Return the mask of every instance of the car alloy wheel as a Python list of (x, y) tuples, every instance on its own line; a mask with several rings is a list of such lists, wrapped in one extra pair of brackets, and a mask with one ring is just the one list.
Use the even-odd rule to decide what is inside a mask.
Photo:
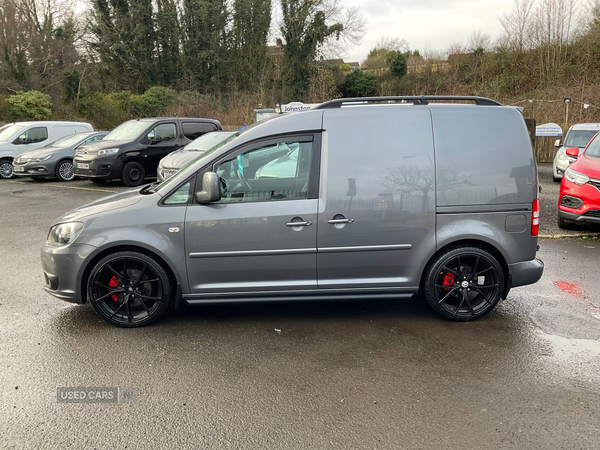
[(60, 181), (70, 181), (75, 178), (73, 165), (71, 161), (65, 160), (67, 161), (61, 161), (58, 165), (56, 171), (56, 178)]
[(171, 302), (171, 295), (169, 277), (160, 264), (152, 258), (144, 254), (136, 252), (118, 252), (104, 258), (95, 266), (88, 280), (88, 298), (95, 310), (103, 319), (112, 324), (122, 327), (137, 327), (147, 325), (159, 319), (167, 310)]
[(458, 321), (466, 321), (478, 319), (492, 310), (500, 299), (504, 286), (504, 278), (502, 270), (498, 262), (490, 253), (475, 247), (459, 247), (450, 250), (438, 256), (428, 270), (425, 280), (425, 297), (430, 306), (438, 313), (448, 319)]
[(12, 163), (11, 161), (7, 159), (2, 159), (4, 160), (0, 160), (0, 178), (5, 179), (9, 179), (13, 177), (14, 176)]

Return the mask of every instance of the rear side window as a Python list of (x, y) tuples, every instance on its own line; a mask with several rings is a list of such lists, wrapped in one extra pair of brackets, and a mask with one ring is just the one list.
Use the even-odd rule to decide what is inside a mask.
[(19, 143), (23, 144), (36, 143), (44, 141), (48, 138), (48, 131), (46, 127), (36, 127), (28, 130), (21, 134), (18, 139)]
[(212, 123), (204, 122), (183, 122), (182, 127), (184, 135), (188, 139), (193, 140), (209, 132), (215, 131), (218, 129), (216, 125)]

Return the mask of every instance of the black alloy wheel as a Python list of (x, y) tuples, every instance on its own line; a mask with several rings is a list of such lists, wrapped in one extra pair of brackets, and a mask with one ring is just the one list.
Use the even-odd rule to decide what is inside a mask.
[(9, 159), (1, 159), (0, 162), (0, 179), (9, 179), (14, 177), (13, 170), (12, 161)]
[(58, 181), (62, 181), (64, 182), (73, 180), (75, 177), (73, 164), (71, 160), (61, 160), (57, 165), (55, 171), (55, 176)]
[(477, 247), (458, 247), (447, 251), (437, 257), (430, 266), (424, 281), (424, 293), (427, 302), (437, 313), (448, 319), (456, 321), (469, 321), (477, 319), (490, 312), (496, 305), (500, 299), (504, 288), (504, 277), (503, 272), (497, 260), (489, 253)]
[(136, 252), (125, 251), (111, 254), (99, 261), (92, 271), (88, 280), (88, 299), (96, 311), (105, 321), (120, 327), (138, 327), (148, 325), (154, 322), (164, 315), (171, 305), (171, 286), (168, 275), (161, 265), (154, 259), (144, 254)]
[(125, 186), (134, 187), (143, 184), (145, 177), (145, 171), (142, 165), (136, 162), (129, 162), (124, 165), (122, 175), (122, 182)]

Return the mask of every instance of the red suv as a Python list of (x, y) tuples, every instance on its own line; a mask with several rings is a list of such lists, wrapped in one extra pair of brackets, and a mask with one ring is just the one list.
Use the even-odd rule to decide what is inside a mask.
[(598, 133), (590, 142), (582, 154), (578, 156), (578, 148), (570, 148), (566, 150), (567, 155), (577, 159), (565, 171), (561, 183), (558, 208), (558, 227), (568, 229), (575, 223), (583, 223), (600, 224), (600, 138)]

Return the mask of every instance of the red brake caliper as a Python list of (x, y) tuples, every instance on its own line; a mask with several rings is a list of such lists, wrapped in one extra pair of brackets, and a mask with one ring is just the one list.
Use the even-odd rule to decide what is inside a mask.
[[(119, 280), (116, 275), (113, 275), (109, 283), (109, 287), (119, 287)], [(111, 296), (114, 302), (119, 300), (119, 294), (114, 294)], [(112, 290), (109, 290), (109, 292), (112, 292)]]
[(454, 285), (455, 281), (454, 275), (452, 273), (444, 271), (442, 275), (443, 275), (443, 278), (442, 285), (448, 288), (445, 289), (448, 290), (450, 287)]

